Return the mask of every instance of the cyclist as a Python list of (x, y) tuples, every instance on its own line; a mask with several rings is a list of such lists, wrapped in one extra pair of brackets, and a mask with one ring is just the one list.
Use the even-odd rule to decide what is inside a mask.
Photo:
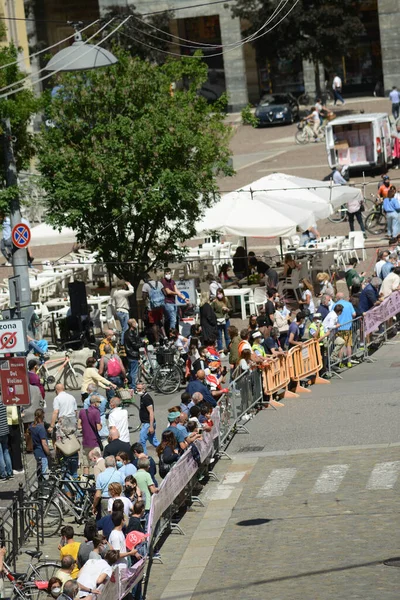
[(312, 130), (313, 130), (314, 140), (316, 142), (320, 141), (319, 140), (318, 136), (320, 132), (320, 115), (316, 107), (314, 106), (310, 108), (312, 112), (308, 115), (305, 118), (306, 121), (310, 121), (313, 125)]

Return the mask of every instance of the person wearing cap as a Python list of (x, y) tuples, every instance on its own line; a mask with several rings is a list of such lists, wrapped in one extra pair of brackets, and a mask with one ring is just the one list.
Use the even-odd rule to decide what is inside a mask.
[[(256, 331), (251, 334), (252, 345), (252, 350), (258, 357), (265, 358), (266, 356), (265, 348), (264, 348), (263, 344), (262, 344), (264, 340), (260, 331)], [(270, 332), (271, 328), (272, 327), (268, 326), (266, 327)]]
[(167, 418), (170, 425), (162, 432), (164, 433), (169, 431), (173, 433), (175, 437), (178, 450), (179, 448), (183, 451), (198, 437), (197, 434), (189, 434), (189, 436), (185, 436), (184, 432), (177, 427), (180, 421), (180, 411), (176, 411), (172, 411), (168, 413)]
[(388, 194), (390, 186), (390, 178), (387, 174), (382, 177), (382, 181), (378, 186), (378, 195), (382, 200), (388, 196)]
[(361, 293), (359, 300), (359, 309), (362, 314), (366, 312), (375, 306), (379, 305), (383, 301), (380, 297), (380, 288), (382, 284), (382, 279), (377, 277), (373, 277), (370, 283), (365, 287)]

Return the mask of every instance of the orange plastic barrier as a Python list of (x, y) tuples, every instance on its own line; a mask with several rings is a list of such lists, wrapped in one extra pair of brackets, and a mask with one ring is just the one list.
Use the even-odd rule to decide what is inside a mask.
[(319, 377), (319, 372), (322, 367), (322, 357), (318, 340), (311, 339), (304, 343), (302, 347), (296, 346), (289, 350), (288, 355), (288, 368), (290, 379), (296, 383), (295, 391), (309, 393), (312, 391), (300, 385), (300, 381), (309, 378), (313, 378), (315, 384), (328, 384), (331, 382)]
[[(286, 355), (279, 355), (267, 361), (263, 366), (263, 389), (265, 394), (271, 396), (275, 393), (281, 390), (284, 390), (283, 398), (298, 397), (298, 394), (289, 391), (288, 387), (290, 380), (290, 375), (288, 367), (288, 360)], [(283, 404), (275, 402), (271, 397), (270, 402), (273, 406), (283, 406)]]

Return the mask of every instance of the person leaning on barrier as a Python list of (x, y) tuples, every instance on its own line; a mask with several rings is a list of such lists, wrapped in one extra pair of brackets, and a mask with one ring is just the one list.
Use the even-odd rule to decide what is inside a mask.
[(75, 580), (70, 580), (66, 582), (65, 583), (63, 587), (63, 592), (58, 596), (59, 600), (76, 600), (74, 599), (78, 597), (78, 592), (79, 594), (80, 587), (77, 581)]
[(381, 289), (381, 293), (384, 299), (392, 293), (400, 288), (400, 267), (396, 266), (385, 278), (382, 283)]
[(269, 337), (265, 338), (263, 344), (267, 356), (270, 355), (273, 357), (286, 354), (285, 353), (280, 344), (280, 331), (278, 327), (272, 327), (270, 331)]
[(305, 315), (303, 311), (299, 311), (296, 316), (295, 320), (290, 324), (288, 334), (288, 341), (289, 349), (294, 348), (292, 347), (298, 346), (302, 347), (303, 343), (300, 339), (300, 326), (305, 322)]
[(339, 303), (343, 308), (342, 312), (338, 316), (338, 322), (339, 326), (337, 335), (342, 338), (344, 342), (343, 346), (339, 351), (339, 358), (341, 359), (340, 368), (344, 367), (343, 359), (346, 354), (347, 356), (347, 367), (351, 369), (352, 365), (350, 358), (352, 353), (352, 347), (353, 343), (352, 336), (352, 322), (355, 317), (356, 319), (356, 313), (354, 307), (349, 301), (345, 300), (343, 292), (339, 292), (336, 296), (336, 307)]
[(373, 277), (370, 282), (362, 291), (360, 295), (359, 304), (359, 309), (362, 314), (366, 312), (375, 306), (378, 306), (382, 301), (380, 294), (380, 288), (382, 284), (382, 280), (378, 277)]

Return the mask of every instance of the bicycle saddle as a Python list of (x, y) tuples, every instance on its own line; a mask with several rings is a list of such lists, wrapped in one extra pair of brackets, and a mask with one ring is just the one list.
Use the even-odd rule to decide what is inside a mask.
[(38, 558), (38, 559), (42, 556), (43, 552), (41, 551), (30, 550), (26, 550), (25, 553), (33, 558)]

